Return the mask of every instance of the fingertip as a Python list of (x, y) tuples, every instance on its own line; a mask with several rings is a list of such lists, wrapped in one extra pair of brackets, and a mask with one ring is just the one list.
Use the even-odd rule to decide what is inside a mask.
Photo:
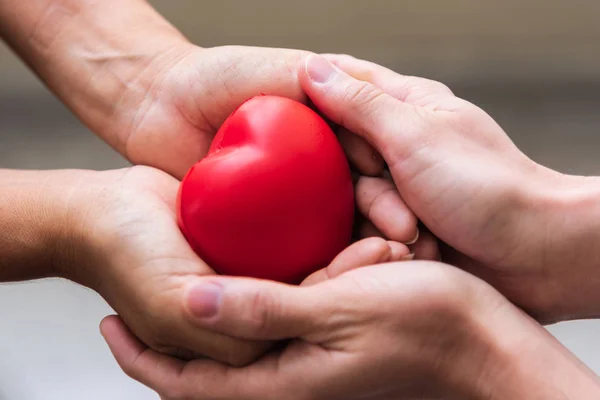
[(118, 317), (115, 315), (109, 315), (104, 317), (101, 321), (99, 325), (100, 332), (104, 337), (106, 329), (110, 330), (110, 326), (114, 323), (113, 320)]
[(380, 260), (389, 258), (391, 254), (391, 250), (386, 240), (381, 237), (370, 237), (354, 243), (339, 254), (330, 264), (327, 269), (330, 277), (336, 276), (345, 271), (362, 266), (379, 263)]
[(414, 254), (410, 251), (409, 247), (402, 243), (397, 242), (393, 241), (388, 241), (387, 244), (390, 249), (390, 257), (389, 262), (400, 261), (410, 260), (414, 258)]
[(119, 316), (115, 315), (108, 315), (102, 319), (99, 326), (100, 332), (103, 337), (107, 342), (110, 345), (109, 341), (111, 341), (120, 336), (125, 329), (127, 329), (122, 321)]
[(307, 286), (314, 285), (338, 276), (353, 269), (385, 262), (393, 258), (393, 250), (386, 240), (380, 237), (371, 237), (354, 243), (344, 250), (326, 267), (314, 273), (302, 282), (302, 286)]
[(136, 338), (119, 316), (113, 315), (104, 318), (100, 324), (100, 331), (111, 351), (117, 360), (123, 360), (127, 354), (134, 354), (144, 350), (147, 347), (138, 339)]
[(318, 54), (309, 54), (304, 61), (304, 73), (312, 83), (319, 84), (324, 84), (332, 80), (337, 73), (340, 72), (338, 68), (334, 66), (331, 62), (324, 57)]
[(187, 312), (191, 320), (195, 322), (201, 322), (217, 315), (221, 306), (223, 294), (223, 286), (217, 282), (207, 280), (200, 279), (192, 281), (188, 284), (184, 291), (184, 308)]
[(388, 262), (392, 257), (392, 249), (388, 241), (383, 238), (377, 237), (372, 237), (364, 240), (365, 244), (364, 243), (365, 249), (364, 260), (369, 262), (371, 264), (378, 264)]
[(418, 241), (420, 236), (420, 232), (418, 226), (415, 225), (415, 233), (412, 239), (411, 239), (404, 243), (407, 245), (411, 245), (414, 244)]

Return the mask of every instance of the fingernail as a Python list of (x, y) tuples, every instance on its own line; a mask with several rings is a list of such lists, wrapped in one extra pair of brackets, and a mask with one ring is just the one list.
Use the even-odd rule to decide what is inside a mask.
[(327, 60), (323, 57), (318, 55), (313, 54), (309, 55), (306, 61), (306, 72), (310, 79), (317, 83), (326, 83), (335, 75), (336, 71), (335, 67)]
[(414, 244), (418, 241), (420, 234), (420, 233), (417, 227), (416, 236), (411, 240), (405, 243), (405, 244), (410, 245)]
[(400, 261), (410, 261), (414, 260), (415, 256), (414, 252), (400, 258)]
[(202, 283), (194, 286), (189, 290), (187, 298), (187, 305), (191, 314), (199, 318), (208, 318), (216, 315), (220, 307), (223, 289), (222, 286), (212, 283)]

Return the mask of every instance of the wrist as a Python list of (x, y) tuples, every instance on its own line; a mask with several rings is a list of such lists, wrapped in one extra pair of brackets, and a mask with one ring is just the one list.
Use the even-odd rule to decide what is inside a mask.
[[(77, 177), (80, 173), (72, 171), (22, 171), (0, 170), (0, 185), (5, 187), (4, 192), (11, 195), (0, 198), (0, 224), (2, 228), (0, 235), (0, 281), (16, 281), (52, 277), (65, 277), (65, 266), (69, 264), (76, 244), (78, 222), (73, 212), (73, 194), (77, 185)], [(81, 170), (81, 175), (88, 172)]]
[(600, 383), (597, 376), (584, 365), (534, 320), (496, 293), (494, 301), (483, 304), (485, 300), (469, 311), (468, 323), (464, 333), (465, 339), (457, 352), (457, 356), (447, 366), (445, 373), (445, 386), (462, 398), (479, 399), (483, 400), (522, 399), (556, 400), (561, 399), (596, 399), (600, 394)]
[(0, 31), (5, 39), (57, 95), (87, 126), (120, 152), (124, 153), (123, 132), (136, 121), (134, 111), (139, 105), (131, 102), (141, 101), (153, 85), (159, 85), (155, 80), (158, 71), (175, 62), (191, 46), (182, 34), (170, 24), (144, 0), (117, 0), (95, 1), (51, 0), (36, 2), (23, 2), (19, 0), (2, 0), (0, 4)]
[(107, 257), (112, 255), (111, 247), (114, 241), (104, 228), (106, 218), (110, 220), (109, 211), (113, 211), (115, 203), (113, 197), (118, 188), (119, 182), (129, 169), (103, 171), (77, 171), (67, 183), (68, 198), (62, 200), (64, 226), (68, 227), (57, 237), (56, 241), (59, 251), (54, 263), (55, 275), (70, 280), (97, 291), (110, 261)]
[(547, 179), (542, 186), (531, 186), (529, 191), (527, 213), (523, 220), (529, 225), (529, 229), (522, 229), (529, 237), (531, 245), (529, 262), (534, 270), (544, 271), (544, 275), (538, 284), (537, 306), (532, 310), (536, 317), (546, 322), (583, 318), (591, 318), (600, 316), (600, 284), (594, 277), (600, 273), (600, 215), (600, 178), (573, 176), (555, 173), (552, 179)]

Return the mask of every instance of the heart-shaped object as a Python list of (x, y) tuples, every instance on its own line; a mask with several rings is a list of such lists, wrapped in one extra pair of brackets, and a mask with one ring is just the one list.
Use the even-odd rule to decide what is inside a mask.
[(203, 260), (220, 274), (254, 277), (292, 283), (297, 283), (315, 271), (324, 267), (350, 243), (354, 212), (354, 189), (349, 166), (344, 153), (333, 131), (319, 115), (305, 105), (289, 99), (275, 96), (258, 96), (247, 101), (231, 114), (216, 134), (207, 156), (192, 167), (181, 183), (178, 199), (178, 217), (180, 227), (192, 247)]

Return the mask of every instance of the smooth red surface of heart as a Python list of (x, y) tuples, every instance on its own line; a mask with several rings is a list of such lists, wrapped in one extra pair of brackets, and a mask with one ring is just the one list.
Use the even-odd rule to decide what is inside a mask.
[(350, 242), (354, 215), (354, 192), (349, 166), (343, 151), (332, 130), (318, 114), (299, 102), (275, 96), (259, 96), (246, 101), (224, 123), (214, 139), (207, 156), (191, 168), (181, 183), (178, 199), (178, 217), (180, 227), (190, 244), (200, 257), (219, 273), (228, 275), (247, 276), (293, 283), (297, 283), (316, 270), (326, 266)]

